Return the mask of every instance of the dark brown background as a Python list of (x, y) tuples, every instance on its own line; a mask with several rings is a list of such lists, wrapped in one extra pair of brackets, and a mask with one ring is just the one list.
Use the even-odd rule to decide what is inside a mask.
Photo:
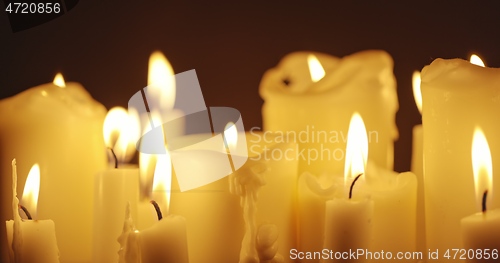
[(421, 121), (411, 91), (411, 74), (436, 58), (468, 57), (472, 52), (478, 52), (489, 66), (500, 66), (500, 3), (453, 1), (446, 3), (423, 3), (419, 1), (367, 1), (367, 5), (354, 1), (333, 1), (312, 3), (283, 1), (268, 3), (254, 1), (238, 5), (211, 1), (179, 3), (171, 1), (128, 1), (84, 0), (63, 16), (42, 25), (12, 34), (3, 5), (0, 16), (0, 98), (11, 96), (30, 87), (51, 81), (56, 72), (62, 71), (67, 81), (80, 81), (94, 97), (108, 108), (117, 105), (125, 106), (132, 95), (146, 84), (148, 56), (156, 48), (165, 53), (177, 73), (195, 68), (208, 106), (234, 106), (242, 113), (246, 127), (261, 126), (261, 107), (263, 102), (258, 94), (258, 86), (263, 72), (273, 66), (287, 53), (299, 50), (312, 50), (342, 56), (366, 49), (384, 49), (394, 57), (400, 107), (397, 117), (400, 138), (396, 145), (395, 167), (397, 171), (409, 170), (410, 163), (412, 127)]

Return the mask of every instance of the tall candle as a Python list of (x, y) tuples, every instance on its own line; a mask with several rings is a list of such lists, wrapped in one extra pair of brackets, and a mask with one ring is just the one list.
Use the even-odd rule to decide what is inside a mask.
[(106, 146), (112, 149), (112, 166), (96, 175), (94, 194), (94, 216), (93, 239), (93, 258), (92, 262), (118, 262), (118, 256), (119, 244), (116, 239), (122, 229), (123, 214), (125, 213), (125, 204), (131, 204), (131, 213), (133, 218), (137, 221), (137, 204), (139, 197), (139, 169), (135, 166), (122, 164), (126, 161), (131, 159), (135, 151), (135, 143), (139, 137), (139, 129), (138, 118), (124, 109), (119, 107), (115, 107), (110, 110), (107, 115), (104, 122), (103, 133)]
[[(461, 59), (436, 59), (422, 70), (423, 120), (424, 155), (427, 244), (429, 249), (443, 251), (461, 246), (460, 225), (460, 220), (476, 211), (476, 204), (471, 196), (475, 194), (473, 179), (470, 175), (472, 168), (470, 161), (471, 132), (474, 126), (479, 125), (490, 140), (491, 152), (494, 157), (500, 155), (500, 138), (496, 135), (500, 133), (500, 127), (497, 120), (500, 115), (500, 69), (479, 67)], [(500, 207), (500, 195), (495, 195), (491, 201), (491, 208)], [(500, 188), (500, 180), (494, 180), (492, 188), (496, 193)], [(493, 166), (500, 166), (500, 159), (493, 159)], [(439, 261), (444, 262), (445, 258)]]
[(493, 192), (492, 186), (493, 176), (493, 171), (491, 155), (488, 143), (480, 127), (476, 127), (474, 131), (472, 147), (472, 163), (475, 186), (476, 199), (482, 208), (482, 212), (471, 215), (461, 220), (461, 230), (464, 248), (467, 252), (459, 256), (465, 259), (469, 262), (497, 262), (499, 257), (500, 243), (500, 209), (488, 211), (488, 205), (491, 201)]
[(308, 52), (298, 52), (289, 54), (282, 59), (278, 66), (267, 71), (262, 78), (259, 91), (265, 102), (262, 110), (264, 130), (291, 134), (295, 136), (294, 142), (299, 143), (301, 152), (299, 169), (301, 173), (307, 171), (317, 175), (326, 172), (341, 174), (343, 170), (346, 133), (352, 113), (357, 111), (364, 117), (368, 131), (372, 160), (380, 166), (393, 169), (393, 142), (399, 137), (395, 122), (395, 114), (398, 108), (395, 79), (392, 72), (393, 60), (385, 51), (372, 50), (357, 53), (340, 59), (325, 54)]
[(23, 196), (23, 203), (30, 208), (29, 213), (33, 216), (33, 220), (22, 220), (19, 214), (19, 201), (17, 198), (17, 182), (16, 159), (12, 160), (12, 207), (14, 219), (6, 222), (7, 237), (10, 257), (10, 262), (21, 263), (40, 262), (55, 263), (59, 263), (59, 253), (56, 240), (54, 222), (51, 220), (37, 220), (37, 209), (38, 189), (40, 181), (40, 172), (38, 168), (34, 169), (30, 171)]
[[(0, 174), (9, 174), (10, 160), (15, 156), (24, 161), (19, 165), (20, 181), (24, 182), (31, 163), (39, 163), (41, 170), (41, 182), (38, 206), (40, 218), (51, 218), (57, 226), (56, 230), (62, 262), (90, 262), (92, 233), (94, 175), (106, 166), (105, 150), (102, 135), (102, 125), (105, 114), (105, 108), (93, 99), (80, 84), (72, 82), (64, 84), (60, 81), (61, 86), (51, 83), (38, 86), (25, 91), (13, 97), (0, 101), (0, 170)], [(9, 176), (1, 176), (1, 218), (5, 220), (12, 217), (12, 212), (8, 203), (8, 186), (12, 184)], [(1, 228), (0, 235), (5, 236), (5, 229)], [(23, 185), (20, 185), (18, 191), (22, 190)], [(4, 245), (2, 251), (7, 251)]]
[[(418, 186), (417, 187), (417, 251), (423, 252), (426, 251), (425, 238), (425, 213), (424, 190), (423, 158), (423, 129), (421, 124), (414, 126), (413, 131), (411, 170), (417, 177)], [(422, 113), (422, 96), (420, 86), (421, 79), (419, 71), (414, 71), (412, 78), (413, 93), (416, 104), (420, 114)]]

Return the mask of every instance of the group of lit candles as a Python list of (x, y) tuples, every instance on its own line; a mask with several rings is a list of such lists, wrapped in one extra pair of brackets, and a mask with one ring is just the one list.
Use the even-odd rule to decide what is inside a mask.
[[(108, 112), (77, 83), (66, 83), (59, 73), (53, 81), (0, 101), (0, 171), (2, 175), (1, 218), (8, 221), (0, 233), (7, 240), (2, 247), (3, 261), (8, 254), (12, 262), (237, 262), (292, 262), (291, 251), (300, 251), (315, 258), (301, 257), (302, 262), (320, 262), (313, 254), (326, 249), (343, 252), (350, 249), (393, 252), (423, 252), (423, 257), (408, 260), (425, 260), (429, 252), (442, 251), (437, 262), (449, 260), (443, 256), (445, 251), (456, 248), (488, 250), (500, 249), (500, 209), (500, 198), (492, 193), (500, 187), (500, 180), (494, 180), (493, 167), (500, 163), (491, 157), (500, 154), (500, 140), (495, 136), (500, 130), (497, 119), (500, 114), (500, 69), (487, 68), (459, 59), (437, 59), (414, 78), (415, 99), (423, 117), (423, 125), (414, 128), (412, 172), (398, 173), (392, 171), (394, 156), (393, 143), (399, 137), (394, 117), (398, 107), (392, 58), (385, 51), (371, 50), (340, 58), (313, 52), (298, 52), (287, 55), (279, 64), (264, 74), (259, 91), (265, 102), (262, 110), (264, 129), (254, 128), (246, 133), (231, 122), (225, 127), (219, 153), (195, 152), (208, 159), (221, 154), (229, 154), (242, 139), (248, 152), (248, 161), (229, 176), (183, 192), (168, 150), (163, 154), (139, 153), (139, 165), (128, 164), (137, 150), (141, 136), (171, 120), (184, 118), (183, 112), (175, 108), (175, 80), (172, 68), (162, 53), (156, 52), (151, 56), (147, 90), (149, 97), (156, 97), (165, 110), (144, 116), (133, 109), (113, 108)], [(201, 163), (187, 157), (182, 163), (196, 171), (211, 171), (217, 167), (217, 161)], [(201, 134), (185, 135), (184, 121), (178, 121), (168, 130), (180, 137), (211, 138)], [(17, 195), (22, 188), (16, 185), (24, 183), (24, 191), (20, 201)]]

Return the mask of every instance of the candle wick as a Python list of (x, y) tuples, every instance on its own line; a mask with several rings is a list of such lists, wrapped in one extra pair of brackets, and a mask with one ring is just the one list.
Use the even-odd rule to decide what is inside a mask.
[(108, 148), (111, 152), (113, 156), (115, 165), (114, 166), (115, 169), (118, 168), (118, 160), (116, 155), (113, 149), (114, 148), (109, 147)]
[(353, 181), (350, 187), (349, 195), (349, 199), (353, 198), (352, 197), (352, 194), (353, 188), (356, 182), (363, 174), (362, 172), (361, 174), (360, 174), (357, 176), (356, 177)]
[(156, 211), (158, 217), (158, 221), (159, 221), (163, 218), (161, 210), (157, 202), (153, 200), (150, 201), (150, 202), (154, 207)]
[(483, 195), (482, 204), (482, 212), (485, 213), (487, 209), (486, 204), (488, 191), (486, 190)]
[(21, 205), (19, 205), (19, 208), (24, 212), (28, 219), (28, 220), (32, 220), (32, 216), (31, 215), (27, 209), (27, 208)]

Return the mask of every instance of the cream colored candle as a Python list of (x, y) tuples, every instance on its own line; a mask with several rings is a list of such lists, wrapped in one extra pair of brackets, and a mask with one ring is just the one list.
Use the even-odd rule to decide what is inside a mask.
[[(426, 251), (425, 238), (425, 213), (424, 190), (423, 163), (423, 130), (422, 125), (415, 125), (413, 128), (412, 156), (411, 163), (411, 170), (417, 177), (418, 186), (417, 187), (417, 251), (423, 252)], [(422, 113), (422, 98), (420, 86), (421, 79), (419, 71), (414, 71), (412, 78), (413, 93), (416, 104), (420, 114)]]
[(393, 169), (393, 142), (399, 137), (395, 121), (395, 114), (398, 108), (395, 79), (392, 72), (393, 64), (392, 58), (384, 51), (372, 50), (357, 53), (341, 59), (320, 53), (298, 52), (285, 56), (277, 66), (267, 71), (262, 78), (259, 91), (265, 102), (262, 110), (264, 129), (268, 131), (274, 131), (292, 134), (296, 137), (293, 141), (299, 143), (301, 150), (299, 172), (308, 171), (318, 175), (324, 172), (339, 174), (343, 171), (346, 134), (351, 116), (356, 111), (362, 115), (367, 126), (372, 160), (380, 166)]
[(349, 255), (351, 251), (364, 250), (370, 250), (372, 241), (372, 230), (373, 210), (374, 202), (364, 196), (364, 194), (354, 190), (356, 182), (365, 172), (368, 154), (368, 140), (366, 134), (366, 129), (362, 119), (357, 112), (352, 116), (349, 127), (346, 150), (346, 159), (344, 175), (344, 187), (337, 193), (340, 195), (332, 200), (326, 202), (324, 241), (323, 249), (327, 249), (329, 253), (327, 257), (322, 256), (321, 262), (335, 262), (341, 260), (344, 262), (366, 262), (366, 257), (354, 258), (336, 258), (334, 255), (338, 252)]
[(122, 164), (131, 159), (135, 151), (135, 144), (139, 137), (139, 132), (140, 128), (138, 122), (137, 117), (132, 114), (128, 114), (126, 110), (119, 107), (115, 107), (110, 110), (105, 119), (103, 130), (104, 139), (107, 147), (113, 149), (113, 153), (116, 157), (110, 158), (112, 166), (96, 175), (94, 194), (94, 216), (93, 239), (93, 258), (92, 262), (118, 262), (118, 251), (120, 247), (116, 237), (121, 233), (122, 229), (123, 214), (125, 213), (125, 205), (130, 202), (132, 217), (137, 221), (137, 203), (139, 199), (139, 169), (135, 166)]
[(168, 215), (153, 226), (140, 232), (140, 243), (142, 263), (151, 263), (155, 262), (170, 263), (185, 263), (190, 262), (188, 259), (188, 251), (186, 233), (186, 219), (178, 215)]
[[(31, 164), (38, 162), (41, 168), (41, 176), (40, 195), (38, 204), (40, 218), (51, 218), (57, 226), (56, 230), (62, 262), (90, 262), (92, 233), (94, 175), (106, 167), (106, 155), (102, 135), (102, 125), (106, 111), (104, 107), (93, 99), (80, 84), (71, 82), (64, 84), (46, 84), (29, 89), (13, 97), (0, 101), (0, 157), (0, 174), (8, 174), (11, 160), (14, 156), (23, 160), (19, 167), (20, 181), (24, 182)], [(12, 217), (9, 202), (7, 185), (11, 185), (11, 178), (2, 175), (2, 192), (1, 218), (5, 220)], [(6, 235), (2, 227), (1, 234)]]
[[(477, 125), (481, 126), (485, 135), (489, 138), (492, 156), (500, 155), (500, 144), (498, 118), (500, 114), (500, 69), (479, 67), (461, 59), (436, 59), (422, 70), (423, 118), (424, 157), (427, 243), (429, 249), (443, 251), (461, 246), (460, 225), (460, 220), (476, 211), (476, 203), (472, 197), (475, 193), (473, 180), (471, 176), (470, 150), (473, 127)], [(491, 209), (500, 207), (500, 195), (495, 195), (491, 201)], [(500, 190), (500, 180), (494, 180), (492, 188), (494, 192)], [(493, 158), (493, 166), (500, 166), (499, 158)]]
[[(381, 251), (390, 252), (395, 257), (398, 252), (415, 252), (417, 248), (417, 180), (416, 175), (410, 172), (398, 173), (377, 167), (369, 162), (366, 173), (366, 184), (358, 187), (358, 190), (370, 196), (374, 204), (373, 217), (373, 243), (372, 247), (373, 251)], [(408, 260), (408, 262), (417, 262), (413, 261)]]
[[(174, 177), (171, 209), (173, 213), (181, 215), (186, 218), (190, 256), (190, 263), (219, 262), (238, 262), (244, 231), (243, 213), (238, 196), (230, 193), (228, 176), (203, 186), (184, 192), (180, 192), (176, 175)], [(243, 175), (250, 172), (255, 167), (266, 167), (263, 176), (265, 183), (260, 190), (257, 202), (256, 223), (260, 224), (266, 222), (276, 225), (279, 234), (277, 244), (280, 255), (288, 255), (290, 249), (296, 247), (295, 236), (295, 213), (297, 171), (296, 144), (292, 143), (286, 143), (287, 139), (282, 137), (276, 137), (272, 134), (254, 131), (244, 134), (239, 132), (238, 138), (246, 138), (246, 145), (249, 161), (237, 173)], [(210, 135), (199, 134), (195, 135), (185, 136), (185, 140), (191, 142), (203, 142), (207, 148), (221, 147), (221, 152), (192, 150), (183, 160), (195, 170), (194, 174), (207, 173), (221, 168), (222, 158), (227, 158), (222, 140), (217, 141)], [(174, 171), (178, 168), (174, 164)]]
[(31, 169), (28, 177), (23, 195), (23, 205), (30, 208), (28, 210), (33, 217), (33, 220), (22, 220), (19, 214), (19, 202), (17, 198), (17, 182), (16, 160), (12, 160), (12, 208), (14, 216), (14, 220), (10, 220), (6, 222), (7, 238), (7, 243), (9, 248), (10, 262), (14, 263), (29, 263), (36, 262), (59, 263), (59, 253), (56, 239), (54, 222), (51, 220), (37, 220), (37, 202), (40, 183), (40, 173), (39, 169)]
[(318, 176), (305, 172), (300, 177), (298, 183), (298, 220), (300, 223), (298, 237), (298, 249), (301, 251), (320, 251), (323, 247), (324, 240), (317, 237), (322, 237), (324, 233), (326, 201), (333, 199), (334, 195), (337, 190), (341, 176), (325, 173)]
[(493, 191), (492, 187), (493, 175), (493, 171), (491, 154), (488, 143), (483, 132), (480, 127), (476, 127), (474, 131), (471, 154), (475, 188), (476, 198), (478, 205), (482, 207), (482, 212), (471, 215), (461, 220), (461, 230), (465, 252), (463, 256), (468, 262), (497, 262), (500, 248), (500, 209), (488, 211), (488, 207), (491, 202)]
[(156, 207), (159, 221), (151, 227), (141, 231), (139, 238), (141, 259), (143, 263), (155, 262), (172, 263), (185, 263), (190, 262), (188, 259), (188, 246), (186, 228), (186, 221), (184, 217), (177, 215), (169, 214), (169, 205), (171, 193), (171, 185), (172, 181), (171, 164), (170, 156), (167, 151), (167, 154), (158, 156), (158, 160), (154, 174), (153, 191), (152, 195), (158, 207)]

